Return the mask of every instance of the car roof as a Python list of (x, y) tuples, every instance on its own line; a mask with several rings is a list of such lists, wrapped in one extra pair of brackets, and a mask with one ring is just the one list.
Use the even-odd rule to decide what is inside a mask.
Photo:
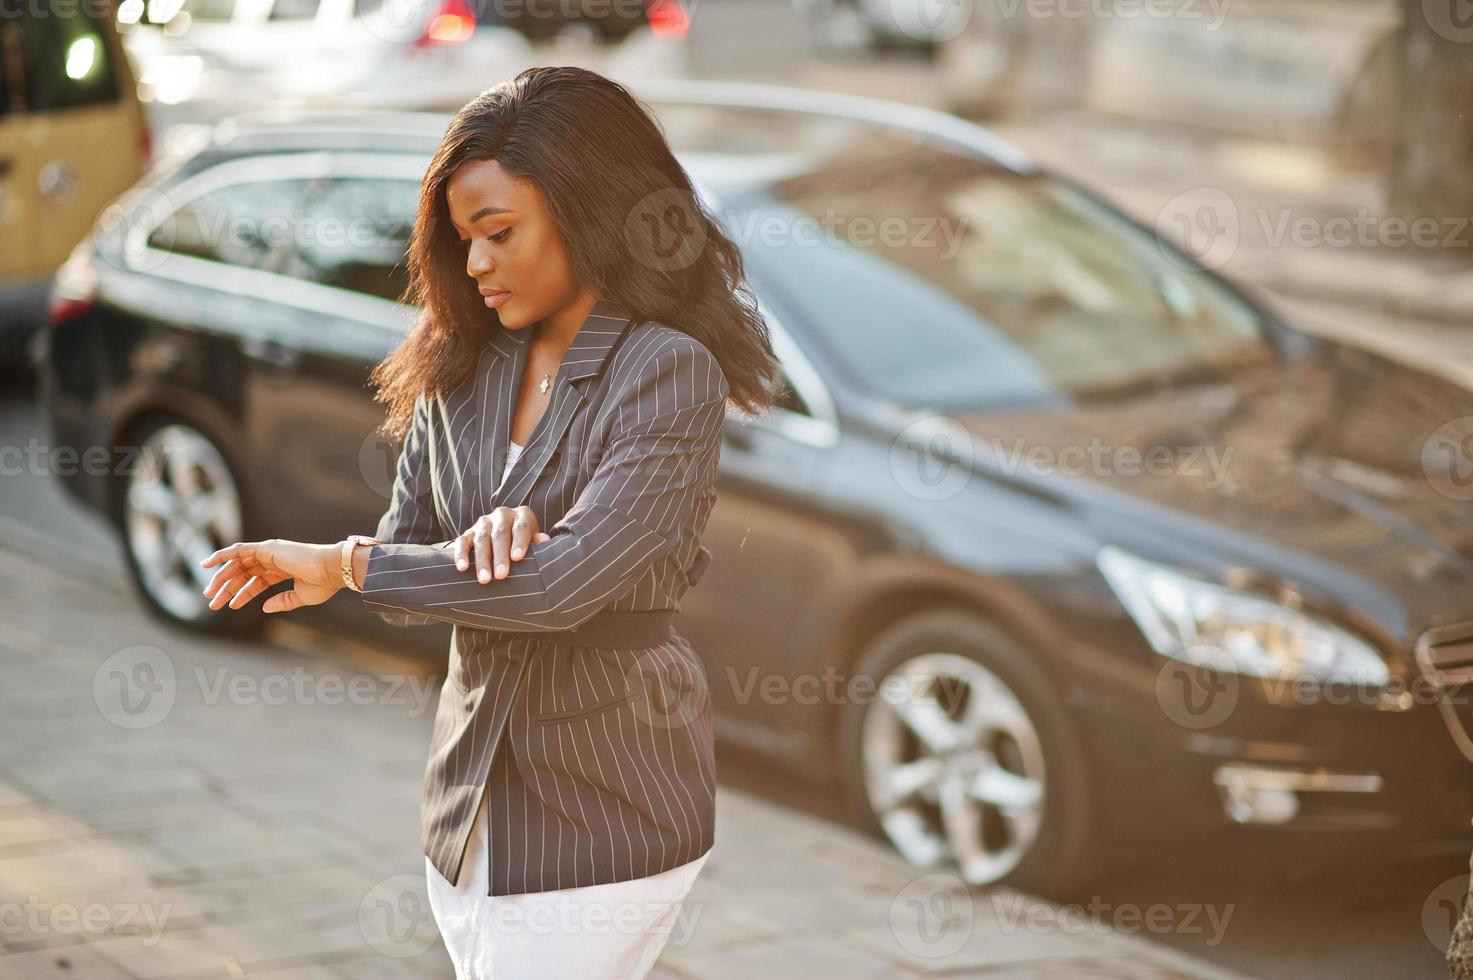
[[(839, 118), (856, 123), (899, 129), (951, 144), (1020, 173), (1038, 169), (1024, 152), (979, 125), (934, 109), (873, 98), (756, 83), (646, 80), (627, 84), (632, 93), (653, 107), (661, 105), (705, 106), (714, 109), (761, 110)], [(453, 117), (453, 112), (352, 109), (267, 108), (236, 113), (214, 125), (210, 141), (218, 151), (242, 153), (307, 150), (397, 151), (432, 154)]]

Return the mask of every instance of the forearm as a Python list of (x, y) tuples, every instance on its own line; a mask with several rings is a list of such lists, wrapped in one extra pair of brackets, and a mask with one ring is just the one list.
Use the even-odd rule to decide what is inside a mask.
[(411, 623), (439, 620), (474, 628), (531, 632), (570, 629), (595, 615), (609, 600), (620, 595), (670, 542), (662, 535), (611, 508), (595, 506), (581, 512), (578, 526), (531, 545), (523, 558), (512, 563), (508, 577), (482, 584), (471, 571), (457, 569), (454, 552), (441, 545), (382, 544), (362, 549), (364, 607), (377, 613), (395, 615)]

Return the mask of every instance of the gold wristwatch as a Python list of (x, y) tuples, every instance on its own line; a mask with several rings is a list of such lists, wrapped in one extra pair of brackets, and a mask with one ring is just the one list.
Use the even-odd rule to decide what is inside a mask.
[(378, 539), (358, 534), (351, 534), (344, 540), (341, 550), (341, 564), (343, 581), (346, 586), (361, 593), (361, 587), (354, 582), (352, 562), (354, 551), (358, 545), (373, 545), (381, 543)]

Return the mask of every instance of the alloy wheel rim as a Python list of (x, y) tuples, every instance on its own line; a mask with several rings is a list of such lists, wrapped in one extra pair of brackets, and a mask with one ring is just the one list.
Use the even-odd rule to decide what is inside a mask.
[(218, 548), (240, 540), (242, 521), (239, 494), (224, 458), (205, 436), (186, 426), (175, 424), (159, 428), (145, 442), (127, 482), (124, 507), (129, 543), (144, 588), (159, 605), (178, 620), (199, 621), (214, 615), (202, 593), (216, 571), (200, 568), (199, 562)]
[(966, 656), (932, 651), (906, 660), (887, 675), (862, 721), (861, 750), (865, 789), (872, 810), (895, 848), (915, 867), (934, 867), (951, 861), (971, 885), (995, 882), (1014, 869), (1037, 840), (1045, 803), (1044, 753), (1035, 725), (1012, 689), (993, 672)]

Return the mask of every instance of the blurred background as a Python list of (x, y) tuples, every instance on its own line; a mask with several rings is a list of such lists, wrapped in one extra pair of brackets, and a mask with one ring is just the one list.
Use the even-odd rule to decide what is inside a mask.
[[(197, 560), (228, 542), (270, 536), (322, 542), (373, 530), (388, 501), (399, 447), (380, 438), (366, 375), (409, 325), (403, 261), (424, 168), (455, 108), (532, 64), (581, 64), (623, 81), (650, 106), (710, 210), (741, 248), (784, 367), (784, 397), (763, 417), (727, 414), (709, 568), (684, 601), (681, 630), (706, 660), (721, 749), (718, 845), (655, 972), (664, 977), (1462, 977), (1473, 826), (1473, 331), (1473, 18), (1457, 0), (35, 0), (0, 4), (0, 977), (453, 977), (426, 903), (418, 838), (418, 791), (450, 630), (386, 628), (350, 594), (284, 619), (208, 610)], [(658, 200), (642, 215), (678, 250), (683, 229)]]

